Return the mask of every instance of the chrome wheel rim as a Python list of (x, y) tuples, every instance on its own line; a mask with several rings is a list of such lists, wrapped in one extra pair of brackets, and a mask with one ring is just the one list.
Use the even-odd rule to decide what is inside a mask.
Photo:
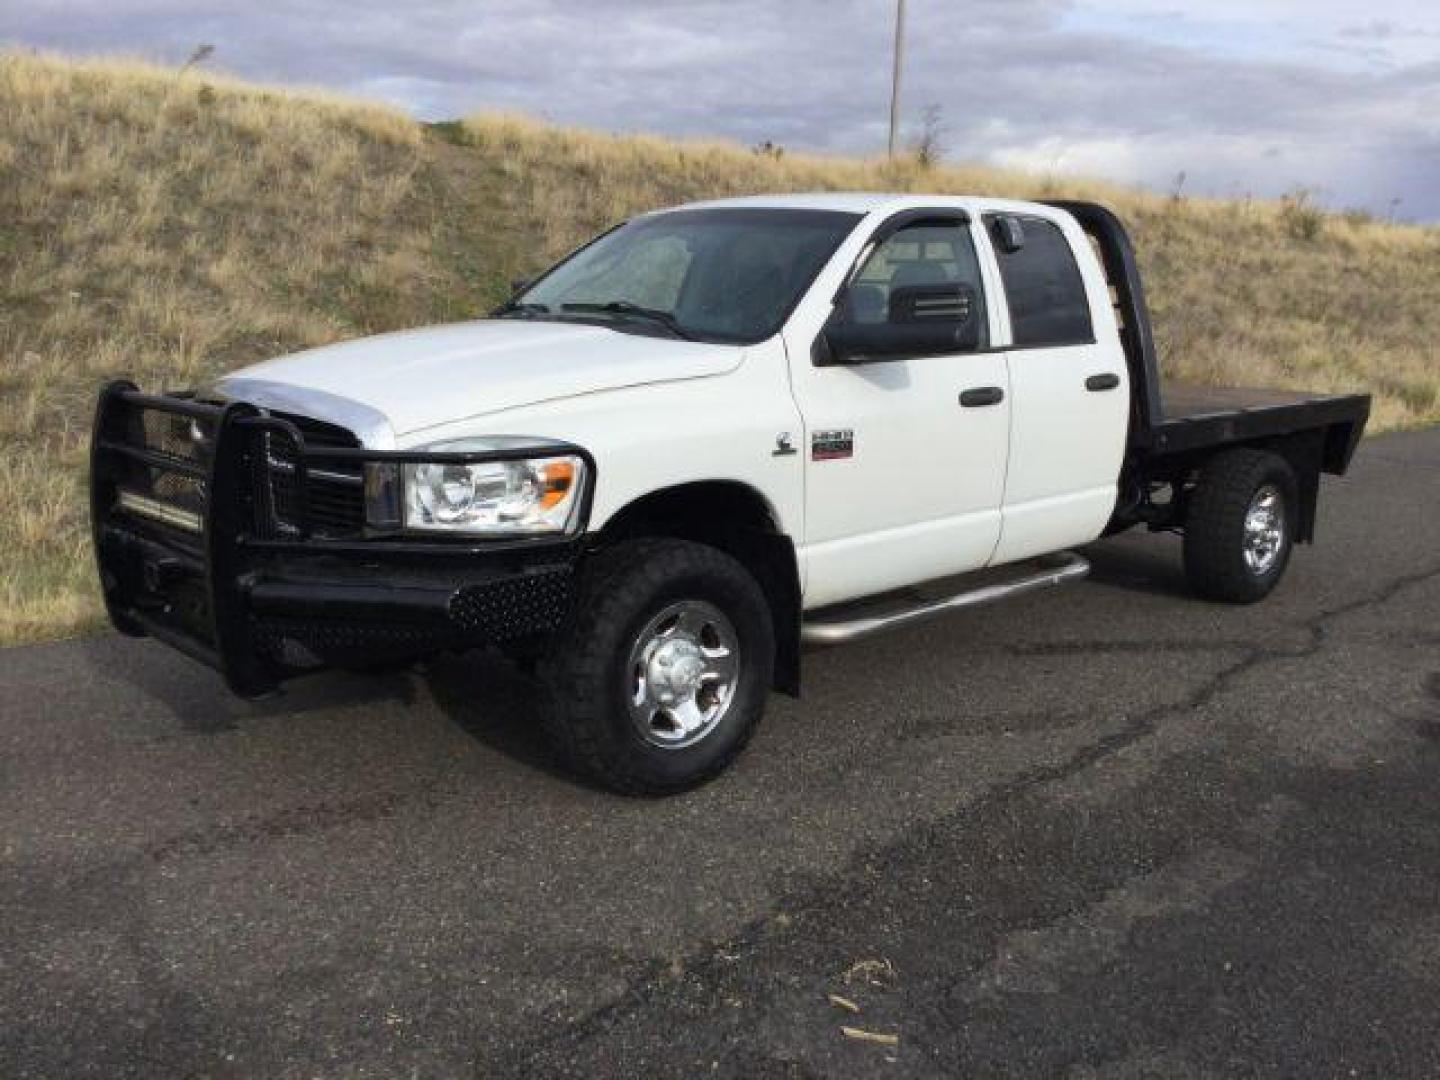
[(1248, 571), (1257, 576), (1263, 576), (1273, 568), (1279, 559), (1285, 540), (1285, 522), (1283, 498), (1276, 485), (1265, 484), (1255, 493), (1246, 512), (1244, 530), (1244, 556)]
[(665, 749), (683, 749), (702, 740), (721, 722), (730, 709), (738, 684), (741, 661), (738, 638), (731, 623), (717, 607), (705, 601), (687, 600), (669, 604), (647, 622), (631, 646), (627, 668), (627, 701), (630, 717), (641, 737), (649, 744)]

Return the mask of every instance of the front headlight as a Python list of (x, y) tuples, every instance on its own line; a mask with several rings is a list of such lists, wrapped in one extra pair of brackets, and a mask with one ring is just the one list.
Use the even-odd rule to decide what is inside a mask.
[[(405, 529), (482, 535), (563, 534), (574, 528), (586, 480), (584, 460), (577, 455), (557, 454), (470, 464), (439, 462), (408, 463), (401, 466), (403, 521)], [(425, 447), (426, 452), (451, 453), (507, 449), (516, 442), (500, 438), (449, 442)], [(538, 446), (533, 439), (519, 443), (527, 450)]]

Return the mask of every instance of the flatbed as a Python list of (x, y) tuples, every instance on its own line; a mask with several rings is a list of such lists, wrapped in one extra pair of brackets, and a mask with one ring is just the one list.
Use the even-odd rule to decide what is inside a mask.
[(1168, 385), (1162, 395), (1161, 419), (1151, 427), (1149, 447), (1158, 456), (1188, 453), (1228, 443), (1287, 436), (1307, 431), (1323, 434), (1322, 449), (1326, 472), (1343, 473), (1362, 431), (1370, 408), (1368, 395), (1308, 395), (1292, 391), (1254, 388), (1216, 388)]

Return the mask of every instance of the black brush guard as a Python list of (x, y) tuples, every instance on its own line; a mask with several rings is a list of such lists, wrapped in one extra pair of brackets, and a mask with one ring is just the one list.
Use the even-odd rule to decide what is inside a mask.
[[(91, 510), (94, 545), (106, 609), (114, 626), (124, 634), (153, 636), (220, 672), (233, 692), (250, 697), (272, 690), (285, 678), (330, 665), (362, 666), (552, 632), (568, 615), (572, 581), (594, 484), (594, 463), (581, 448), (553, 443), (527, 450), (433, 453), (308, 446), (297, 425), (241, 402), (215, 404), (184, 397), (143, 395), (129, 382), (107, 385), (98, 402), (91, 449)], [(428, 461), (472, 463), (551, 455), (578, 455), (587, 468), (575, 536), (510, 540), (418, 538), (357, 523), (354, 532), (340, 536), (311, 528), (306, 494), (313, 472), (339, 469), (363, 476), (367, 464)]]

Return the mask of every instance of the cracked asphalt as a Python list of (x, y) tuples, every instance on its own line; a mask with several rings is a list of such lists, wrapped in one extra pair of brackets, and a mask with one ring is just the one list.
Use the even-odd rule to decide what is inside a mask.
[(1350, 477), (1324, 483), (1317, 547), (1300, 549), (1280, 590), (1264, 605), (1235, 609), (1186, 597), (1173, 537), (1132, 535), (1093, 545), (1089, 581), (808, 657), (805, 700), (775, 698), (763, 729), (734, 771), (698, 793), (658, 803), (616, 799), (555, 772), (531, 722), (535, 689), (488, 657), (448, 659), (421, 673), (317, 677), (266, 703), (232, 701), (211, 675), (155, 644), (108, 637), (0, 651), (0, 1077), (990, 1076), (1437, 1076), (1440, 1056), (1440, 430), (1367, 440)]

